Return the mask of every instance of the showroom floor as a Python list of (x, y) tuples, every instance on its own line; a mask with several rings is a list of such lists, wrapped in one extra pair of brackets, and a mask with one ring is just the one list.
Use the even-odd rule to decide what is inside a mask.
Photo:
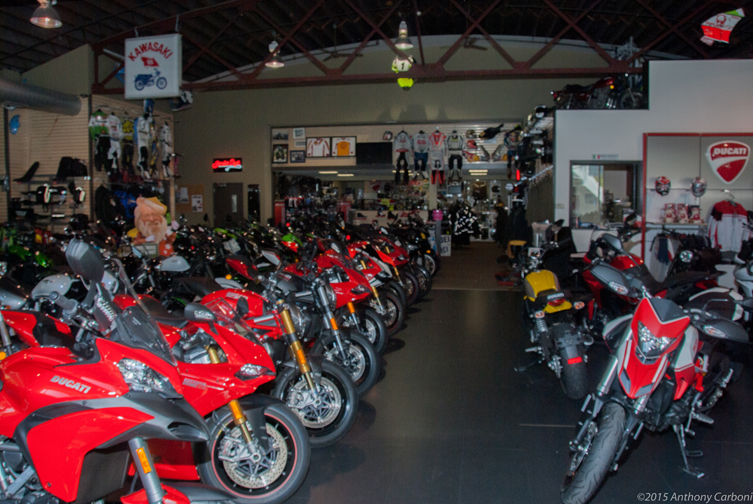
[[(345, 503), (559, 503), (559, 488), (567, 461), (567, 445), (579, 415), (580, 403), (565, 398), (552, 372), (540, 366), (518, 374), (512, 368), (528, 362), (519, 328), (520, 293), (477, 290), (436, 290), (423, 302), (412, 308), (404, 330), (393, 339), (384, 358), (386, 375), (361, 401), (358, 421), (348, 436), (335, 446), (313, 451), (310, 471), (304, 485), (289, 502), (318, 504)], [(696, 426), (697, 435), (690, 448), (703, 450), (706, 456), (694, 462), (708, 474), (699, 481), (681, 472), (681, 457), (673, 433), (658, 435), (644, 433), (615, 476), (609, 478), (593, 503), (638, 503), (638, 493), (699, 494), (729, 493), (752, 494), (750, 463), (753, 458), (753, 375), (749, 365), (739, 382), (732, 384), (712, 414), (716, 421), (715, 426)], [(592, 379), (600, 372), (607, 352), (597, 345), (590, 352)], [(490, 263), (488, 270), (490, 277), (497, 267)], [(751, 362), (746, 348), (745, 361)]]

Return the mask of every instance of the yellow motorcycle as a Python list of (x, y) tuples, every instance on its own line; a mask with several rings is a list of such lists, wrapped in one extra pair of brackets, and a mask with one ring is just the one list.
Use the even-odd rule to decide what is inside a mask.
[(547, 253), (559, 247), (556, 242), (550, 242), (539, 248), (530, 248), (522, 253), (526, 255), (520, 262), (524, 298), (523, 307), (523, 323), (524, 333), (529, 335), (532, 346), (526, 349), (526, 352), (538, 354), (539, 358), (526, 366), (515, 370), (521, 372), (540, 363), (545, 363), (556, 375), (566, 396), (575, 399), (582, 399), (587, 395), (588, 389), (587, 358), (586, 351), (594, 341), (583, 325), (577, 323), (579, 311), (585, 309), (586, 303), (582, 300), (574, 300), (570, 294), (562, 290), (557, 276), (551, 271), (543, 268)]

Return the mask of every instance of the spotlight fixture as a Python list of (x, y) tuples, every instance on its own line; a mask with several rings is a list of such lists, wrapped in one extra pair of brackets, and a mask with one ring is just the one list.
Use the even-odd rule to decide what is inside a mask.
[(398, 37), (396, 40), (395, 45), (398, 49), (405, 50), (414, 48), (408, 35), (407, 22), (404, 20), (399, 23), (399, 32)]
[(269, 45), (269, 52), (273, 54), (271, 59), (265, 63), (265, 66), (271, 68), (280, 68), (284, 66), (284, 63), (280, 60), (279, 55), (279, 46), (276, 40), (273, 40)]
[(57, 12), (53, 6), (58, 2), (55, 0), (38, 0), (40, 5), (35, 10), (30, 18), (30, 22), (35, 25), (47, 29), (59, 28), (63, 25)]

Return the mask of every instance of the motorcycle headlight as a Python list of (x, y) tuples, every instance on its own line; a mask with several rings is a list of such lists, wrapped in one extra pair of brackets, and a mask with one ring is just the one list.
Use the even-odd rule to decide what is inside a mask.
[(687, 263), (691, 263), (693, 259), (693, 252), (688, 250), (685, 250), (680, 253), (679, 257), (682, 262)]
[(332, 286), (328, 284), (326, 285), (325, 286), (325, 290), (329, 304), (330, 309), (334, 310), (336, 306), (336, 302), (337, 300), (336, 294)]
[(666, 337), (657, 337), (642, 323), (638, 321), (638, 351), (646, 358), (654, 358), (660, 356), (672, 342), (672, 338)]
[(1, 261), (0, 264), (0, 276), (4, 276), (7, 272), (8, 268), (8, 263), (5, 261)]
[(263, 376), (274, 376), (275, 374), (273, 371), (266, 367), (258, 365), (250, 364), (244, 364), (241, 368), (235, 375), (235, 377), (241, 380), (249, 380), (257, 378)]
[(399, 261), (403, 261), (407, 259), (404, 255), (399, 255), (401, 256), (398, 256), (397, 260)]
[(358, 295), (364, 294), (370, 292), (370, 289), (362, 285), (358, 285), (352, 289), (351, 290), (352, 293)]
[(140, 361), (129, 359), (123, 359), (116, 364), (126, 382), (129, 386), (130, 390), (136, 392), (151, 392), (158, 393), (166, 397), (180, 397), (168, 379)]

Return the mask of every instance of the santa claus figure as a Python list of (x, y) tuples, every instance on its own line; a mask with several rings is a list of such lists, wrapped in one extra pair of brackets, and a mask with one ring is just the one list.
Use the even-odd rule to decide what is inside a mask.
[(133, 245), (155, 244), (158, 245), (158, 254), (162, 256), (170, 256), (173, 252), (172, 244), (175, 238), (175, 234), (168, 226), (166, 218), (167, 207), (163, 204), (155, 197), (148, 198), (140, 197), (137, 200), (137, 205), (134, 211), (134, 218), (135, 228), (128, 232), (128, 236), (131, 237)]

